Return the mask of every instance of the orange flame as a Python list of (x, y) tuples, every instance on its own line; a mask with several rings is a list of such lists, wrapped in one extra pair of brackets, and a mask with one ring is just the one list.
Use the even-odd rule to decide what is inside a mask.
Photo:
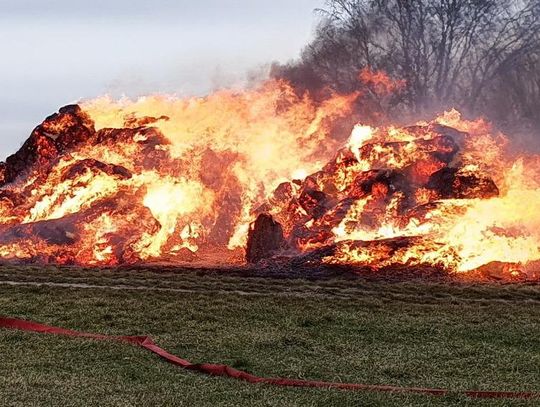
[[(297, 253), (333, 246), (334, 252), (323, 259), (326, 263), (377, 268), (399, 265), (414, 266), (427, 265), (455, 272), (469, 272), (497, 262), (509, 265), (503, 269), (511, 276), (527, 272), (529, 266), (540, 260), (540, 217), (536, 214), (540, 199), (540, 160), (538, 156), (514, 155), (507, 152), (508, 138), (494, 131), (485, 120), (465, 121), (455, 109), (429, 121), (405, 128), (355, 125), (347, 141), (339, 132), (340, 125), (350, 118), (357, 95), (331, 95), (321, 102), (297, 93), (284, 81), (269, 81), (248, 91), (222, 90), (203, 98), (145, 97), (137, 100), (101, 98), (83, 103), (80, 108), (65, 108), (36, 128), (23, 148), (0, 167), (0, 255), (1, 259), (101, 265), (146, 261), (193, 260), (193, 255), (245, 248), (249, 226), (258, 213), (267, 212), (282, 224), (286, 240)], [(361, 71), (360, 79), (389, 94), (403, 85), (380, 72)], [(220, 260), (231, 261), (229, 254)]]

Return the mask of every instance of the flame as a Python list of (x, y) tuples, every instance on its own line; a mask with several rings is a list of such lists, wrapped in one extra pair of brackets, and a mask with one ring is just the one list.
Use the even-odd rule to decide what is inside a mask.
[[(181, 98), (158, 95), (133, 100), (123, 99), (117, 101), (104, 97), (82, 103), (80, 108), (68, 107), (45, 120), (32, 134), (26, 145), (1, 168), (3, 183), (0, 200), (0, 220), (6, 236), (0, 243), (2, 258), (89, 264), (111, 264), (186, 256), (185, 248), (194, 253), (204, 245), (233, 249), (245, 246), (248, 227), (255, 209), (280, 183), (292, 178), (303, 179), (328, 160), (339, 143), (334, 130), (335, 124), (349, 115), (357, 94), (343, 95), (329, 93), (325, 99), (314, 100), (308, 94), (298, 95), (290, 85), (281, 81), (268, 81), (247, 91), (223, 90), (206, 97)], [(12, 161), (22, 162), (26, 166), (9, 171)]]
[[(425, 264), (440, 266), (455, 272), (465, 272), (475, 270), (487, 264), (498, 262), (515, 265), (510, 274), (515, 275), (529, 263), (534, 263), (540, 259), (540, 220), (537, 211), (540, 200), (538, 157), (511, 157), (503, 152), (508, 140), (501, 134), (492, 135), (489, 124), (483, 120), (471, 121), (462, 120), (460, 113), (454, 110), (443, 114), (431, 123), (418, 123), (423, 126), (446, 125), (467, 133), (463, 142), (465, 148), (460, 157), (460, 173), (465, 176), (476, 176), (484, 171), (497, 180), (501, 187), (499, 196), (487, 197), (479, 196), (469, 199), (442, 199), (423, 188), (417, 189), (416, 199), (420, 205), (432, 202), (438, 204), (426, 212), (421, 220), (413, 216), (404, 223), (395, 208), (403, 196), (397, 194), (386, 204), (383, 212), (377, 216), (376, 227), (358, 221), (370, 205), (378, 200), (375, 191), (366, 198), (358, 199), (349, 209), (337, 227), (332, 228), (333, 237), (330, 241), (343, 243), (336, 254), (325, 259), (329, 263), (374, 265), (379, 268), (394, 264), (420, 265)], [(373, 138), (373, 134), (382, 133), (386, 144), (403, 140), (414, 141), (407, 129), (401, 134), (394, 128), (374, 131), (368, 127), (356, 125), (347, 146), (362, 165), (358, 149)], [(376, 150), (384, 153), (384, 167), (401, 169), (410, 164), (411, 157), (419, 153), (415, 145), (411, 144), (402, 148), (398, 157), (393, 156), (393, 150), (379, 146)], [(385, 241), (389, 239), (422, 237), (411, 245), (405, 245), (394, 250), (385, 245), (361, 246), (357, 242)], [(435, 135), (429, 130), (416, 139), (429, 139)], [(433, 174), (438, 168), (429, 162), (429, 174)], [(369, 158), (368, 163), (373, 164), (373, 159)]]
[(362, 160), (359, 155), (359, 149), (368, 141), (373, 138), (374, 129), (368, 126), (358, 124), (354, 126), (354, 127), (350, 137), (347, 144), (350, 149), (355, 155), (358, 161)]
[[(325, 99), (298, 93), (284, 81), (269, 81), (244, 91), (222, 90), (202, 98), (182, 98), (158, 95), (132, 100), (115, 100), (105, 97), (61, 109), (36, 128), (21, 150), (0, 165), (0, 257), (5, 260), (101, 265), (155, 261), (189, 261), (215, 252), (222, 262), (235, 261), (234, 251), (245, 247), (251, 224), (259, 213), (269, 213), (280, 223), (291, 253), (311, 252), (323, 247), (334, 249), (321, 260), (326, 263), (378, 269), (396, 265), (437, 267), (456, 274), (474, 271), (493, 263), (505, 263), (504, 272), (510, 279), (522, 274), (540, 259), (540, 218), (536, 212), (540, 201), (540, 157), (509, 153), (507, 137), (493, 129), (485, 119), (465, 120), (457, 110), (451, 110), (430, 121), (420, 122), (407, 128), (355, 125), (349, 135), (343, 132), (344, 124), (349, 123), (359, 94), (343, 95), (327, 93)], [(382, 94), (399, 90), (401, 83), (377, 72), (363, 71), (359, 78)]]
[(376, 71), (369, 68), (365, 68), (360, 71), (359, 76), (359, 80), (364, 84), (369, 86), (375, 91), (380, 94), (391, 94), (398, 91), (402, 90), (406, 85), (406, 81), (402, 80), (397, 80), (390, 77), (383, 71)]

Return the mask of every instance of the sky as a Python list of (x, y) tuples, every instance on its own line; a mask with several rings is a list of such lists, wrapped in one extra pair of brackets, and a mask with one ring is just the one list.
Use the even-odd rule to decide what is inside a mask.
[(203, 95), (220, 86), (238, 85), (248, 72), (256, 72), (272, 61), (284, 62), (296, 58), (311, 36), (316, 20), (314, 9), (323, 6), (323, 0), (39, 0), (0, 0), (0, 160), (17, 150), (37, 124), (66, 104), (107, 94), (115, 97), (162, 93), (181, 95)]

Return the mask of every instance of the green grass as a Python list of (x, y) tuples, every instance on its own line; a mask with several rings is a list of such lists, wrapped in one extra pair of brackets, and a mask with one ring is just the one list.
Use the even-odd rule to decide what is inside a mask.
[[(338, 279), (323, 281), (247, 278), (231, 275), (111, 270), (98, 273), (94, 271), (3, 267), (0, 271), (0, 280), (69, 282), (108, 286), (117, 284), (164, 288), (171, 291), (158, 291), (9, 286), (0, 285), (0, 315), (24, 318), (68, 328), (111, 334), (150, 334), (164, 349), (195, 362), (225, 363), (261, 375), (349, 382), (486, 390), (540, 390), (540, 287), (531, 285), (466, 285), (416, 281), (396, 283)], [(457, 395), (440, 398), (429, 396), (386, 394), (320, 389), (292, 389), (250, 384), (188, 372), (164, 362), (148, 352), (128, 345), (0, 330), (0, 406), (48, 405), (52, 406), (91, 405), (281, 406), (412, 405), (436, 406), (445, 405), (501, 406), (538, 405), (539, 401), (473, 400)]]

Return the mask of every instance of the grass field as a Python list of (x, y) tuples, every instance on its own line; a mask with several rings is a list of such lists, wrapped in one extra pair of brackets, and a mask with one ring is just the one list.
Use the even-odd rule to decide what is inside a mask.
[[(176, 354), (195, 362), (225, 363), (261, 375), (349, 382), (486, 390), (540, 390), (540, 285), (469, 285), (434, 282), (382, 282), (333, 278), (328, 280), (273, 279), (214, 274), (137, 271), (58, 270), (54, 268), (4, 267), (0, 269), (0, 315), (23, 318), (74, 329), (111, 334), (150, 334), (159, 345)], [(248, 384), (225, 378), (208, 377), (169, 365), (144, 350), (118, 343), (76, 339), (0, 330), (0, 406), (50, 405), (55, 406), (97, 405), (275, 406), (290, 405), (313, 406), (376, 406), (408, 405), (535, 406), (539, 401), (473, 400), (457, 395), (440, 398), (429, 396), (386, 394), (320, 389), (290, 389)], [(48, 286), (34, 286), (35, 282), (52, 283)]]

